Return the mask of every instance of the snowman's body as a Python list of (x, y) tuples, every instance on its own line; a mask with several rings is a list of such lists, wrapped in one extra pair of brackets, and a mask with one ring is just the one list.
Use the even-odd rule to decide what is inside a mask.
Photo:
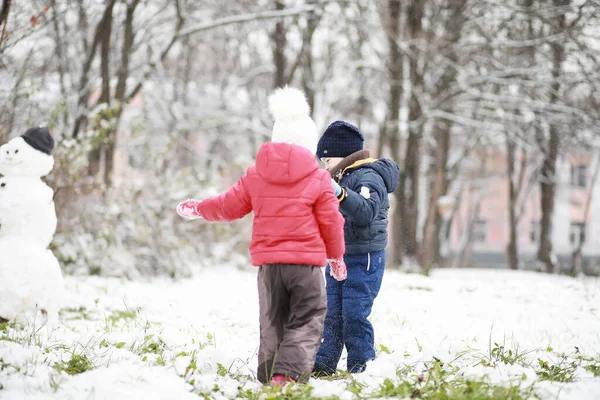
[(17, 137), (0, 147), (0, 197), (0, 317), (9, 320), (17, 319), (40, 322), (56, 317), (64, 291), (64, 283), (60, 267), (56, 258), (48, 248), (55, 232), (57, 221), (53, 199), (53, 191), (40, 178), (48, 174), (54, 165), (52, 156), (32, 147), (21, 137)]
[(12, 320), (18, 319), (23, 322), (34, 322), (38, 324), (55, 320), (61, 303), (61, 299), (64, 292), (64, 283), (59, 263), (50, 249), (31, 245), (28, 241), (21, 238), (2, 238), (0, 242), (0, 316), (5, 319)]
[(2, 177), (0, 181), (0, 239), (21, 237), (32, 242), (37, 242), (45, 248), (50, 244), (56, 229), (57, 220), (53, 198), (53, 190), (45, 184), (39, 178), (19, 177)]

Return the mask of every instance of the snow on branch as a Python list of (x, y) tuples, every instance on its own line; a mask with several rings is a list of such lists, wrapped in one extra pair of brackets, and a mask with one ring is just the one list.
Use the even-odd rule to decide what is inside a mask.
[(504, 130), (504, 126), (502, 123), (489, 121), (483, 121), (452, 113), (441, 110), (433, 110), (430, 112), (425, 113), (424, 117), (431, 118), (436, 118), (445, 119), (453, 122), (457, 124), (461, 125), (494, 132), (501, 132)]
[(301, 8), (277, 11), (268, 11), (231, 16), (208, 22), (201, 23), (181, 30), (178, 35), (179, 38), (218, 27), (232, 24), (252, 21), (257, 20), (276, 18), (288, 16), (292, 16), (315, 11), (316, 7), (314, 6), (299, 7)]
[[(519, 98), (519, 101), (522, 106), (526, 106), (533, 110), (540, 111), (545, 111), (555, 113), (560, 113), (577, 116), (586, 122), (590, 119), (589, 115), (584, 111), (577, 108), (555, 103), (554, 104), (538, 100), (527, 98)], [(513, 96), (501, 94), (495, 94), (478, 90), (475, 88), (467, 86), (463, 86), (464, 91), (480, 99), (498, 102), (508, 104), (515, 104), (515, 97)]]

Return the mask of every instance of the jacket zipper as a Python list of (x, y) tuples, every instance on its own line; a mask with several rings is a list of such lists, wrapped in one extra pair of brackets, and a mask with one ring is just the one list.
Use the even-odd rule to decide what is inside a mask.
[(371, 261), (370, 253), (368, 253), (368, 258), (367, 271), (371, 270), (370, 269)]

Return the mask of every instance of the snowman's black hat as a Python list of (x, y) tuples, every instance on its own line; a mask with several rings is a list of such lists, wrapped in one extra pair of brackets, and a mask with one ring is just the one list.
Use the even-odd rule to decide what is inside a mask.
[(27, 143), (35, 149), (51, 156), (52, 151), (54, 147), (54, 140), (51, 135), (47, 128), (39, 127), (33, 127), (28, 129), (27, 129), (25, 133), (21, 136), (25, 141)]

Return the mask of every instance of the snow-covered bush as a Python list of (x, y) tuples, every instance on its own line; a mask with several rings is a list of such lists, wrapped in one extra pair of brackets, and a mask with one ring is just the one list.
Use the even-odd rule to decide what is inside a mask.
[(145, 182), (143, 186), (123, 185), (109, 190), (103, 194), (93, 192), (69, 202), (71, 210), (64, 210), (63, 230), (54, 237), (53, 249), (67, 274), (93, 274), (134, 278), (144, 275), (166, 274), (177, 278), (191, 275), (194, 268), (226, 262), (235, 262), (241, 266), (247, 262), (244, 256), (249, 240), (249, 220), (231, 224), (213, 224), (203, 221), (185, 221), (174, 212), (177, 202), (188, 197), (202, 198), (215, 192), (213, 184), (201, 181), (188, 170), (181, 169), (170, 173), (166, 179), (156, 179)]

